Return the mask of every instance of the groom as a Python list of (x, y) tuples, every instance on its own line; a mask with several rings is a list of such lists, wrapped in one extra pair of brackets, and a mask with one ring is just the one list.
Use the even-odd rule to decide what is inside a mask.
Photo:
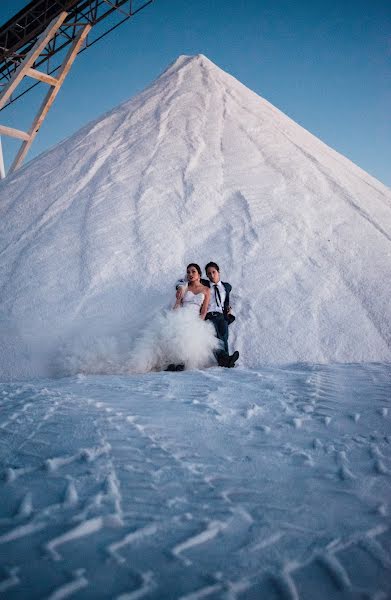
[(216, 356), (219, 366), (233, 368), (239, 357), (239, 352), (235, 351), (232, 355), (229, 355), (228, 346), (228, 326), (236, 319), (231, 313), (231, 308), (229, 304), (229, 297), (232, 287), (229, 283), (220, 281), (220, 273), (219, 266), (214, 262), (209, 262), (205, 267), (205, 272), (209, 280), (201, 279), (201, 283), (211, 289), (210, 299), (208, 309), (205, 320), (210, 320), (214, 325), (217, 337), (223, 342), (224, 349), (216, 351)]

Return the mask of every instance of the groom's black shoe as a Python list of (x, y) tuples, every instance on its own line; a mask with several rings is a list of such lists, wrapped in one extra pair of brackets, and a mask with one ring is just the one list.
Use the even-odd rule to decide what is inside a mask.
[(185, 366), (182, 362), (181, 364), (177, 364), (175, 367), (175, 371), (183, 371), (185, 368)]
[(166, 371), (175, 371), (176, 369), (176, 365), (172, 363), (170, 364), (169, 364), (165, 370)]
[(229, 355), (228, 363), (227, 367), (232, 368), (236, 365), (235, 364), (239, 357), (239, 353), (240, 352), (236, 351), (230, 356)]
[(228, 367), (230, 358), (228, 354), (224, 351), (220, 351), (217, 355), (217, 361), (219, 366), (222, 367)]

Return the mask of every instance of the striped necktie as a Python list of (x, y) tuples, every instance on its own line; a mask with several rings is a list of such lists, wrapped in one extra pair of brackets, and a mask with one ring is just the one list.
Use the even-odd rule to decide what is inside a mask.
[(218, 307), (221, 307), (221, 297), (220, 292), (218, 288), (217, 284), (214, 284), (215, 297), (216, 303)]

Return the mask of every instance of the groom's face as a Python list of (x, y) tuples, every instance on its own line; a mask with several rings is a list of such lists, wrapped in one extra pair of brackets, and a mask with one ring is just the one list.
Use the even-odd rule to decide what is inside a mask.
[(215, 284), (219, 282), (220, 278), (219, 271), (217, 271), (217, 269), (213, 267), (209, 267), (206, 274), (207, 274), (208, 279), (213, 283)]

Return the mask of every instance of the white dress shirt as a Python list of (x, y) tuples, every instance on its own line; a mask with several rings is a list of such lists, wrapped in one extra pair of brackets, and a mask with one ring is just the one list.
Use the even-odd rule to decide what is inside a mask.
[[(224, 287), (221, 281), (216, 284), (210, 282), (210, 300), (208, 308), (208, 312), (218, 312), (223, 313), (224, 303), (226, 296), (226, 292)], [(215, 289), (214, 285), (217, 285), (221, 298), (221, 306), (216, 301)]]

